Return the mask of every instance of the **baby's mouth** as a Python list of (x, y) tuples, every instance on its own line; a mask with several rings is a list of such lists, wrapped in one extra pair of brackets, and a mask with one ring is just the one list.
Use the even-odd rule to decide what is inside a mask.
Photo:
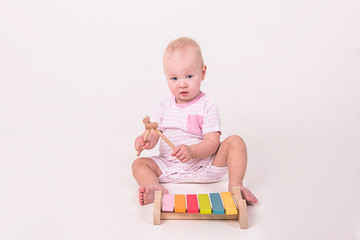
[(190, 92), (184, 91), (180, 92), (180, 95), (184, 95), (183, 96), (188, 94)]

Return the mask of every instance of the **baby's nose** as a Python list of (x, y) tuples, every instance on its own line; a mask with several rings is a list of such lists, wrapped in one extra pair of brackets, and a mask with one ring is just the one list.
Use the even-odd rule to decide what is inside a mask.
[(187, 87), (187, 83), (186, 79), (180, 79), (179, 84), (180, 87)]

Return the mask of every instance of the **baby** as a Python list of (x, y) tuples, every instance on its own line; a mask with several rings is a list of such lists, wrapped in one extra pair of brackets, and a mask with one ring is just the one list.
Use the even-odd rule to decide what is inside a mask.
[[(180, 38), (169, 43), (163, 56), (163, 66), (171, 96), (160, 103), (155, 109), (150, 117), (150, 122), (157, 122), (160, 130), (176, 146), (174, 150), (161, 139), (159, 150), (159, 156), (147, 157), (142, 157), (135, 160), (132, 166), (133, 175), (139, 185), (139, 203), (142, 205), (154, 202), (154, 192), (160, 189), (163, 193), (168, 193), (167, 189), (160, 184), (168, 182), (177, 183), (183, 182), (194, 183), (207, 183), (221, 181), (224, 175), (228, 172), (228, 190), (232, 191), (233, 186), (240, 186), (243, 197), (250, 203), (257, 203), (257, 199), (248, 189), (243, 186), (243, 180), (247, 165), (247, 156), (246, 145), (241, 137), (234, 135), (229, 137), (220, 143), (220, 120), (218, 110), (213, 101), (199, 89), (208, 69), (204, 64), (200, 47), (194, 40), (187, 38)], [(136, 138), (134, 148), (138, 151), (154, 148), (159, 140), (159, 136), (152, 129), (148, 139), (144, 143), (144, 133)]]

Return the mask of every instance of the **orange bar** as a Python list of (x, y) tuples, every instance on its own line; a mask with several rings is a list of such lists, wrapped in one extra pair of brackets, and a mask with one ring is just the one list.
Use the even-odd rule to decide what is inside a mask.
[(232, 194), (229, 192), (221, 192), (221, 195), (226, 214), (237, 214), (237, 209), (234, 202)]
[(185, 199), (185, 195), (175, 195), (175, 212), (186, 212), (186, 206)]

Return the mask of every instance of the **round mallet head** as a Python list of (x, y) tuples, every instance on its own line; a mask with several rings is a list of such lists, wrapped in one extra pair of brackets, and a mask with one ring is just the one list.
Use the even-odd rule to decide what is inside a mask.
[(147, 116), (145, 118), (144, 116), (143, 123), (145, 124), (150, 123), (150, 118), (151, 117)]

